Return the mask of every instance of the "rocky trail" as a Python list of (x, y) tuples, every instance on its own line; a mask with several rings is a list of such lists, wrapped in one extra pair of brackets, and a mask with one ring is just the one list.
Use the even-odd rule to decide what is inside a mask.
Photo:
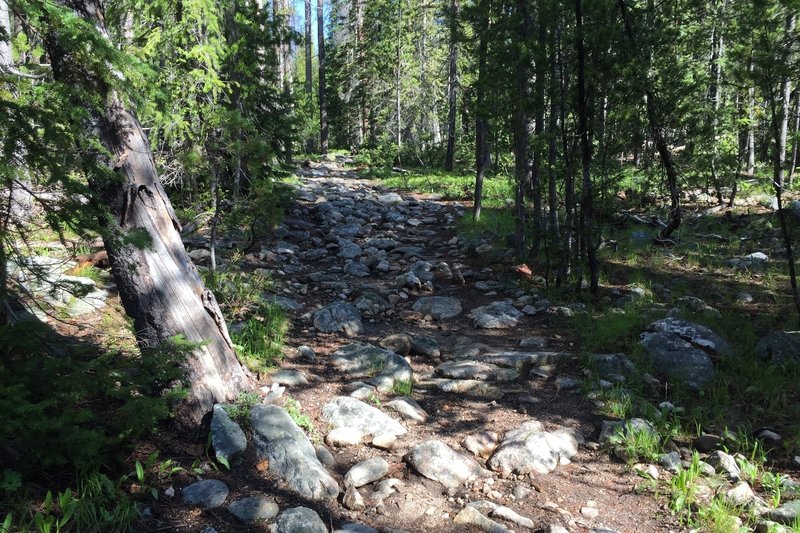
[[(220, 405), (214, 410), (210, 453), (230, 464), (231, 470), (206, 468), (205, 474), (176, 477), (167, 493), (148, 511), (147, 530), (204, 531), (353, 532), (382, 531), (663, 531), (679, 529), (661, 503), (636, 488), (643, 480), (599, 445), (602, 422), (592, 401), (579, 391), (584, 375), (563, 319), (581, 306), (555, 307), (506, 266), (504, 271), (495, 261), (503, 252), (487, 245), (467, 253), (454, 228), (465, 207), (433, 197), (389, 192), (332, 162), (301, 169), (301, 184), (274, 241), (264, 246), (253, 266), (271, 270), (277, 289), (270, 297), (287, 310), (292, 320), (284, 362), (265, 382), (263, 403), (252, 408), (244, 424), (235, 423)], [(611, 377), (624, 372), (613, 356), (604, 365)]]

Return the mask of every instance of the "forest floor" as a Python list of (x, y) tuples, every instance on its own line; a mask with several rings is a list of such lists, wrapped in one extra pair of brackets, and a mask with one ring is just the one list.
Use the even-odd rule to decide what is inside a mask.
[[(279, 385), (286, 390), (272, 402), (284, 406), (301, 428), (341, 490), (336, 498), (319, 501), (299, 496), (254, 445), (255, 430), (246, 420), (253, 401), (243, 401), (238, 414), (249, 440), (246, 452), (227, 466), (215, 460), (207, 427), (189, 435), (165, 428), (139, 447), (129, 461), (140, 460), (151, 473), (167, 462), (182, 467), (148, 481), (160, 496), (145, 502), (139, 531), (275, 531), (275, 511), (266, 520), (245, 524), (226, 509), (231, 502), (258, 495), (276, 503), (280, 512), (300, 505), (314, 510), (331, 531), (361, 531), (354, 524), (386, 531), (571, 531), (622, 532), (703, 530), (736, 531), (744, 518), (747, 529), (759, 521), (749, 502), (724, 501), (715, 516), (693, 514), (703, 502), (722, 501), (736, 483), (714, 481), (708, 499), (676, 482), (683, 468), (695, 472), (709, 454), (696, 455), (691, 440), (704, 432), (719, 434), (742, 423), (756, 424), (749, 410), (725, 406), (725, 423), (677, 430), (653, 443), (622, 442), (627, 452), (600, 434), (605, 421), (626, 420), (647, 410), (638, 408), (669, 399), (682, 408), (665, 383), (610, 383), (589, 364), (588, 354), (633, 350), (642, 327), (667, 313), (667, 302), (700, 292), (724, 312), (714, 320), (734, 316), (752, 322), (766, 310), (774, 314), (777, 288), (772, 276), (747, 277), (728, 271), (692, 259), (692, 247), (683, 256), (666, 251), (659, 270), (639, 272), (629, 264), (635, 254), (620, 250), (606, 260), (601, 299), (607, 322), (589, 316), (583, 293), (546, 288), (535, 275), (518, 266), (503, 243), (466, 239), (461, 221), (470, 205), (410, 190), (391, 191), (334, 161), (304, 165), (279, 231), (256, 251), (236, 258), (242, 277), (233, 283), (247, 283), (248, 276), (267, 276), (271, 281), (263, 299), (283, 307), (289, 320), (278, 368), (256, 374), (265, 397)], [(353, 396), (397, 420), (408, 430), (385, 443), (364, 426), (356, 444), (333, 444), (328, 433), (341, 425), (326, 414), (333, 399)], [(372, 363), (376, 368), (350, 368), (341, 359), (354, 342), (388, 347), (403, 356), (414, 379), (389, 378), (388, 385), (374, 378), (385, 362)], [(796, 407), (762, 419), (763, 424), (789, 433), (781, 452), (767, 462), (787, 488), (794, 474), (794, 425), (782, 424), (783, 416), (796, 419)], [(201, 479), (219, 479), (230, 489), (223, 505), (205, 510), (185, 503), (182, 490)], [(389, 470), (358, 489), (362, 504), (346, 491), (345, 475), (356, 463), (373, 458), (384, 458)], [(413, 459), (420, 445), (439, 440), (458, 455)], [(352, 304), (360, 317), (348, 316), (337, 332), (337, 316), (319, 312), (336, 301)], [(759, 471), (746, 477), (759, 500), (770, 499), (763, 460)], [(416, 422), (393, 409), (399, 398), (410, 398), (422, 409)], [(675, 451), (683, 464), (675, 473), (661, 455), (665, 451)], [(464, 467), (477, 474), (452, 485), (446, 479)], [(782, 405), (797, 404), (797, 382), (783, 393)], [(492, 455), (518, 447), (524, 452), (499, 463)], [(228, 324), (236, 342), (246, 324), (234, 321)], [(698, 396), (678, 396), (690, 410)], [(529, 429), (520, 442), (511, 438), (520, 427)], [(708, 396), (698, 403), (716, 407), (716, 397)], [(676, 503), (676, 491), (684, 490), (686, 502)], [(202, 249), (202, 231), (190, 241)], [(739, 297), (744, 289), (753, 294), (748, 302)], [(566, 440), (550, 451), (553, 437)], [(327, 461), (319, 448), (324, 444), (331, 453)], [(648, 290), (640, 303), (638, 286)], [(544, 435), (541, 446), (531, 433)], [(471, 507), (485, 518), (464, 511)], [(158, 459), (145, 461), (155, 451)], [(746, 403), (759, 403), (754, 395)]]

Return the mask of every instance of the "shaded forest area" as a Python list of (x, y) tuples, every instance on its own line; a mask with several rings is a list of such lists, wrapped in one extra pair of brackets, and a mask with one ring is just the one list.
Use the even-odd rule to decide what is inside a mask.
[[(800, 443), (796, 356), (766, 370), (752, 358), (758, 339), (771, 332), (797, 329), (800, 311), (795, 258), (800, 216), (796, 171), (800, 163), (800, 77), (796, 2), (785, 0), (604, 0), (591, 2), (468, 0), (183, 0), (0, 0), (0, 412), (0, 496), (0, 530), (125, 530), (141, 518), (137, 500), (187, 466), (159, 456), (151, 444), (177, 427), (203, 441), (213, 405), (226, 402), (251, 407), (265, 375), (281, 361), (291, 324), (282, 311), (259, 297), (280, 281), (246, 263), (272, 238), (298, 191), (298, 167), (344, 163), (349, 170), (398, 190), (431, 193), (470, 211), (456, 225), (466, 253), (499, 277), (509, 272), (549, 298), (589, 306), (566, 327), (580, 355), (611, 350), (637, 351), (636, 337), (646, 324), (641, 306), (688, 298), (689, 316), (729, 335), (748, 362), (732, 366), (701, 397), (711, 407), (681, 423), (681, 432), (702, 434), (702, 424), (722, 434), (722, 419), (738, 426), (778, 428), (783, 437), (770, 456), (756, 445), (761, 464), (794, 469)], [(616, 387), (604, 399), (617, 419), (636, 414), (637, 403)], [(82, 324), (80, 301), (104, 302), (112, 285), (111, 311)], [(607, 313), (618, 296), (642, 288), (643, 302), (626, 301), (628, 314)], [(697, 391), (679, 390), (682, 400), (694, 402)], [(721, 310), (709, 313), (704, 299), (713, 300)]]

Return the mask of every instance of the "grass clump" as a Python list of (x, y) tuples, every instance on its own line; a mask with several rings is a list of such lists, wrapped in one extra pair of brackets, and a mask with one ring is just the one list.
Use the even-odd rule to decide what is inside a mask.
[(233, 334), (234, 346), (242, 362), (253, 372), (263, 373), (280, 363), (283, 353), (283, 340), (289, 324), (284, 312), (277, 304), (263, 303), (258, 312), (245, 322), (243, 327), (240, 331)]
[(310, 416), (302, 412), (300, 402), (290, 397), (286, 399), (285, 408), (287, 412), (294, 422), (309, 435), (312, 436), (316, 435), (316, 430), (310, 417)]
[(392, 390), (396, 395), (405, 396), (409, 396), (413, 393), (414, 383), (412, 378), (407, 380), (398, 380), (393, 383)]

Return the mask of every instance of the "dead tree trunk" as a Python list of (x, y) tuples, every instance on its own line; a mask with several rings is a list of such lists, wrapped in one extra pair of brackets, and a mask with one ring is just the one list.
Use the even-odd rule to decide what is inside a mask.
[[(105, 84), (100, 73), (88, 71), (62, 49), (57, 34), (51, 33), (45, 39), (55, 80), (82, 86), (106, 103), (94, 118), (100, 141), (114, 159), (107, 163), (117, 177), (96, 185), (97, 200), (108, 208), (109, 213), (104, 230), (104, 241), (115, 281), (126, 312), (133, 320), (138, 344), (142, 349), (156, 347), (180, 334), (197, 345), (184, 363), (189, 395), (178, 408), (179, 423), (189, 426), (197, 424), (212, 408), (214, 403), (232, 400), (241, 392), (251, 387), (250, 376), (237, 359), (223, 318), (213, 293), (204, 287), (196, 269), (186, 254), (179, 233), (180, 226), (165, 191), (160, 183), (145, 134), (132, 112), (125, 107), (116, 92)], [(95, 0), (83, 0), (68, 3), (82, 17), (95, 25), (100, 33), (108, 39), (100, 4)]]

